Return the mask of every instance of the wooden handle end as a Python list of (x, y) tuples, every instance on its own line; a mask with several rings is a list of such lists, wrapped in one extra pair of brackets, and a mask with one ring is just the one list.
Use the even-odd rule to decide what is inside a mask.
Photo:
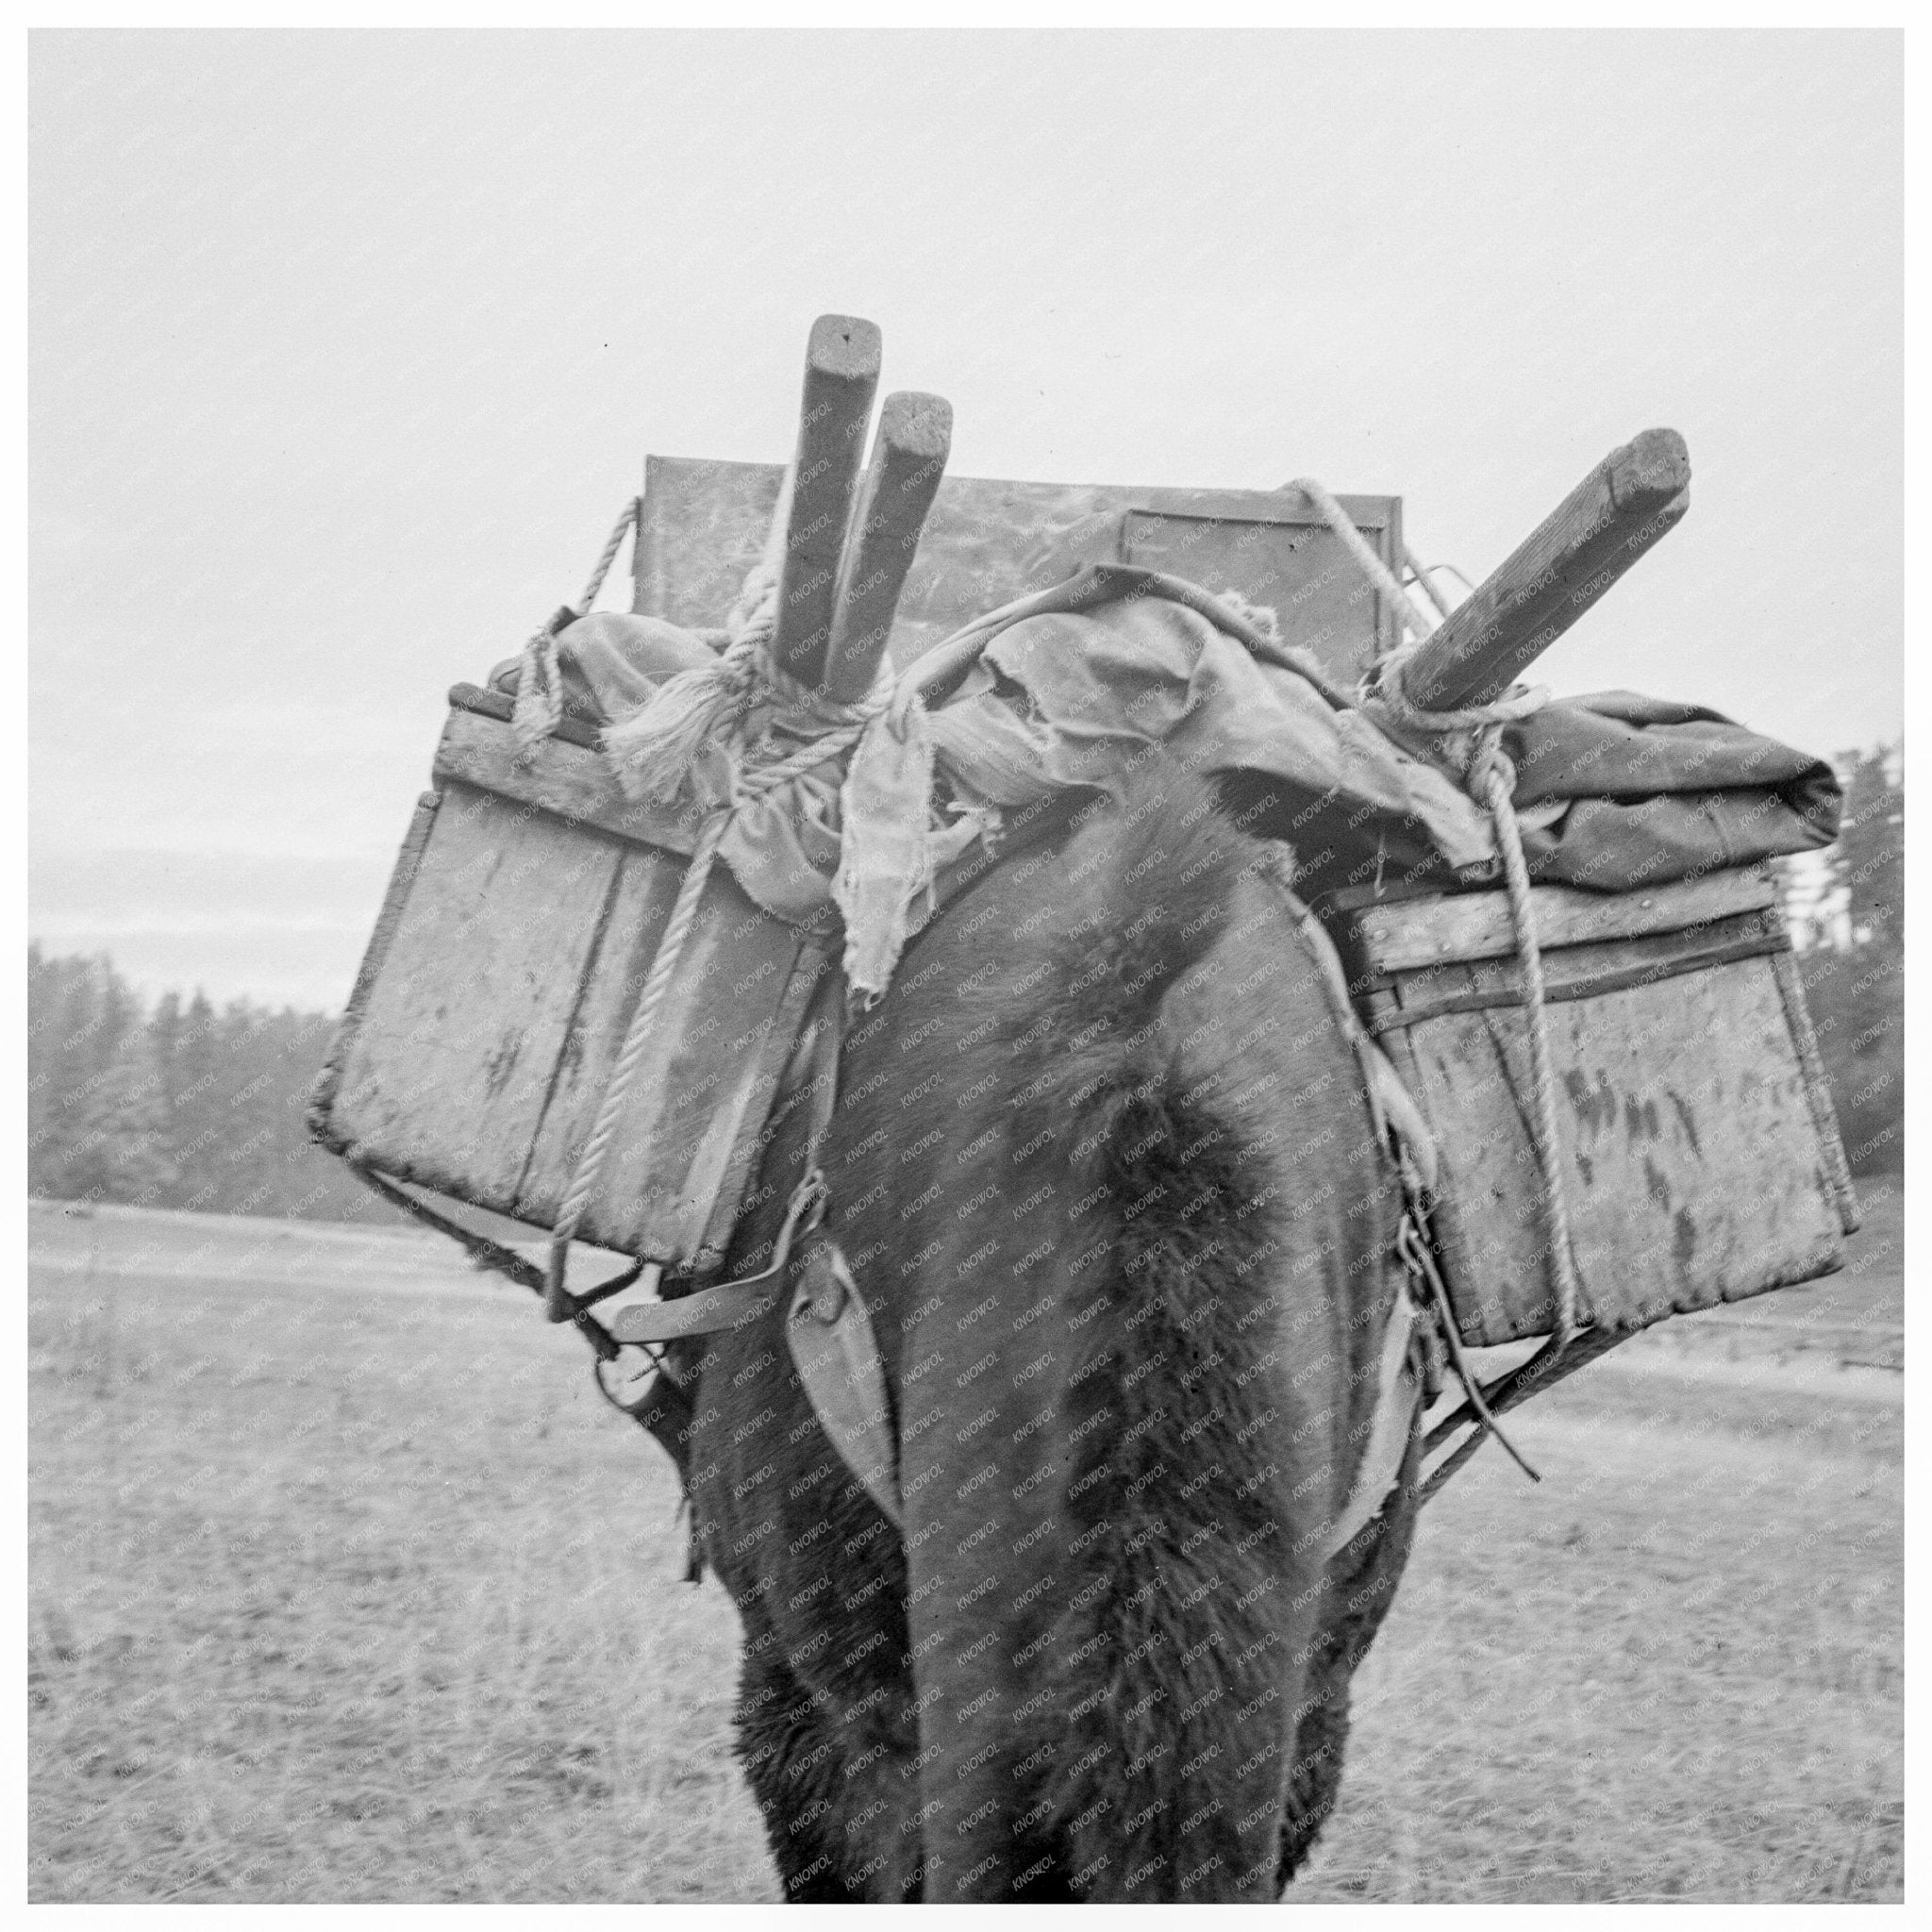
[(1663, 508), (1674, 498), (1687, 492), (1691, 475), (1688, 447), (1681, 434), (1670, 428), (1654, 428), (1645, 431), (1607, 458), (1605, 470), (1611, 504), (1618, 510), (1641, 513)]
[(918, 392), (894, 392), (881, 406), (878, 431), (843, 558), (824, 689), (834, 699), (852, 703), (868, 690), (889, 641), (892, 622), (925, 520), (942, 477), (950, 447), (953, 410), (945, 398)]
[(810, 330), (808, 348), (808, 382), (815, 375), (833, 381), (876, 385), (882, 367), (882, 335), (877, 325), (862, 318), (830, 314), (817, 317)]
[(816, 685), (823, 675), (834, 606), (839, 562), (882, 358), (882, 338), (876, 325), (861, 318), (828, 314), (815, 320), (808, 338), (797, 445), (790, 481), (784, 559), (773, 650), (776, 663), (803, 683)]

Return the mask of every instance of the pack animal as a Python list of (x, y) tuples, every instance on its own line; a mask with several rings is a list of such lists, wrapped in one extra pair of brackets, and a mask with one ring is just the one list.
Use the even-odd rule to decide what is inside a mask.
[[(1276, 1897), (1333, 1807), (1346, 1736), (1349, 1677), (1385, 1614), (1408, 1550), (1414, 1507), (1402, 1491), (1332, 1559), (1326, 1541), (1360, 1463), (1377, 1396), (1376, 1354), (1395, 1295), (1399, 1186), (1266, 849), (1222, 818), (1208, 785), (1157, 757), (1030, 852), (993, 868), (919, 936), (886, 999), (847, 1036), (837, 1114), (818, 1158), (834, 1189), (831, 1222), (877, 1335), (895, 1412), (904, 1526), (896, 1532), (828, 1443), (787, 1356), (782, 1313), (673, 1350), (694, 1409), (682, 1447), (699, 1545), (737, 1603), (745, 1631), (736, 1740), (791, 1900), (1257, 1900)], [(790, 1184), (808, 1151), (792, 1124), (771, 1147), (765, 1204), (738, 1229), (733, 1272), (763, 1265)]]

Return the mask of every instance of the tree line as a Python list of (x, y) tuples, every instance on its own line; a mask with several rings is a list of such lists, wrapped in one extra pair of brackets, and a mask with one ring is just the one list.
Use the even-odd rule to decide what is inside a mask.
[(1845, 793), (1840, 836), (1817, 868), (1785, 864), (1788, 914), (1800, 946), (1799, 959), (1807, 998), (1847, 1155), (1855, 1174), (1900, 1170), (1904, 1160), (1905, 1026), (1904, 758), (1902, 741), (1843, 756), (1837, 762)]
[[(174, 991), (146, 1006), (106, 957), (48, 957), (36, 942), (28, 949), (28, 1190), (37, 1195), (241, 1214), (385, 1222), (397, 1216), (305, 1137), (304, 1107), (335, 1025), (334, 1016), (233, 1002), (217, 1010), (199, 991), (185, 1001)], [(1903, 1164), (1904, 1028), (1904, 789), (1902, 745), (1849, 755), (1840, 763), (1847, 792), (1842, 836), (1820, 864), (1785, 866), (1786, 899), (1818, 1041), (1854, 1172), (1893, 1170)]]
[(49, 957), (34, 943), (28, 949), (28, 1187), (38, 1196), (240, 1214), (383, 1222), (401, 1218), (305, 1136), (307, 1096), (336, 1024), (328, 1014), (268, 1009), (240, 999), (217, 1010), (199, 991), (186, 1001), (173, 991), (146, 1007), (106, 957)]

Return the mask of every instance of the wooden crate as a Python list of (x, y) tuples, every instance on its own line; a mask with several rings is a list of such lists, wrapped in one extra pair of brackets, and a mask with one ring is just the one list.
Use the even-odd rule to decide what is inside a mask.
[[(325, 1145), (379, 1172), (541, 1226), (553, 1226), (680, 884), (697, 827), (690, 818), (627, 802), (588, 744), (552, 738), (520, 763), (502, 695), (458, 686), (426, 792), (402, 849), (376, 928), (311, 1106), (311, 1126)], [(713, 868), (671, 994), (659, 1015), (579, 1238), (705, 1277), (720, 1266), (741, 1191), (806, 1003), (832, 959), (830, 932), (802, 932), (765, 913), (719, 865)]]
[[(1857, 1226), (1854, 1197), (1769, 868), (1749, 868), (1632, 894), (1602, 895), (1552, 887), (1534, 890), (1575, 1259), (1587, 1319), (1626, 1329), (1813, 1278), (1840, 1265), (1842, 1237)], [(1527, 1033), (1507, 893), (1500, 891), (1378, 901), (1364, 892), (1337, 894), (1327, 908), (1361, 1010), (1436, 1131), (1443, 1168), (1437, 1232), (1464, 1341), (1493, 1345), (1550, 1332), (1552, 1316)]]

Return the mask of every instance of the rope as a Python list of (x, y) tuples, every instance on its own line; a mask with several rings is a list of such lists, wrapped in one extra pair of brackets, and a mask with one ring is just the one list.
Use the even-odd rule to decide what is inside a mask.
[(1426, 636), (1434, 622), (1418, 607), (1327, 489), (1314, 478), (1297, 478), (1286, 487), (1308, 495), (1333, 532), (1339, 537), (1360, 570), (1388, 600), (1400, 622), (1420, 636)]
[(1459, 732), (1476, 733), (1532, 715), (1549, 701), (1547, 687), (1532, 687), (1485, 705), (1457, 709), (1432, 710), (1417, 706), (1407, 692), (1405, 674), (1420, 649), (1420, 644), (1407, 647), (1385, 659), (1379, 667), (1364, 705), (1382, 724), (1439, 739)]
[(1419, 562), (1406, 542), (1401, 545), (1401, 554), (1404, 564), (1426, 596), (1441, 619), (1445, 620), (1451, 615), (1451, 608), (1434, 584), (1429, 571)]
[(562, 680), (556, 641), (558, 633), (591, 609), (625, 538), (641, 516), (641, 498), (633, 496), (625, 504), (606, 542), (576, 606), (563, 606), (525, 643), (512, 723), (520, 748), (525, 752), (555, 729), (562, 715)]
[[(1500, 743), (1503, 726), (1539, 709), (1549, 698), (1545, 688), (1534, 688), (1483, 706), (1437, 712), (1417, 706), (1407, 693), (1404, 674), (1421, 647), (1420, 641), (1385, 658), (1364, 694), (1363, 707), (1381, 723), (1435, 740), (1439, 756), (1462, 764), (1467, 790), (1489, 812), (1505, 874), (1521, 972), (1530, 1051), (1534, 1106), (1532, 1128), (1542, 1185), (1548, 1266), (1556, 1303), (1553, 1346), (1559, 1354), (1576, 1333), (1579, 1300), (1546, 1014), (1545, 991), (1530, 882), (1513, 802), (1516, 771)], [(1317, 481), (1304, 477), (1290, 485), (1309, 496), (1370, 581), (1411, 616), (1410, 625), (1425, 638), (1433, 629), (1333, 496)], [(1441, 600), (1405, 547), (1406, 562), (1440, 608)], [(1446, 741), (1457, 734), (1471, 735), (1459, 760)], [(1484, 1416), (1475, 1440), (1494, 1431), (1492, 1417)]]
[[(1456, 1455), (1465, 1460), (1486, 1434), (1492, 1434), (1531, 1481), (1541, 1482), (1540, 1474), (1505, 1435), (1488, 1403), (1482, 1385), (1468, 1362), (1446, 1286), (1435, 1257), (1431, 1238), (1424, 1231), (1425, 1207), (1412, 1196), (1398, 1226), (1397, 1250), (1410, 1274), (1424, 1284), (1453, 1369), (1466, 1396), (1464, 1414), (1473, 1415), (1478, 1424), (1469, 1442), (1461, 1445)], [(1424, 1451), (1435, 1446), (1437, 1435), (1432, 1431)]]
[(1560, 1347), (1575, 1333), (1578, 1297), (1556, 1101), (1556, 1083), (1549, 1045), (1543, 975), (1529, 877), (1513, 804), (1515, 767), (1500, 745), (1501, 724), (1492, 724), (1483, 732), (1467, 774), (1468, 789), (1490, 810), (1503, 859), (1524, 988), (1536, 1110), (1535, 1140), (1543, 1186), (1550, 1270), (1557, 1294), (1557, 1341)]
[(1409, 1282), (1419, 1285), (1425, 1310), (1437, 1323), (1451, 1366), (1466, 1395), (1463, 1415), (1474, 1415), (1481, 1422), (1473, 1441), (1491, 1431), (1531, 1480), (1541, 1481), (1539, 1474), (1497, 1425), (1463, 1348), (1429, 1229), (1429, 1204), (1439, 1175), (1439, 1149), (1430, 1126), (1355, 1011), (1341, 958), (1321, 921), (1294, 891), (1293, 862), (1277, 847), (1266, 861), (1266, 874), (1286, 899), (1304, 947), (1315, 964), (1340, 1031), (1356, 1055), (1364, 1096), (1379, 1139), (1389, 1149), (1397, 1167), (1405, 1206), (1397, 1229), (1396, 1249)]
[(668, 990), (695, 916), (718, 845), (730, 817), (728, 810), (713, 814), (701, 832), (644, 987), (633, 1013), (591, 1132), (579, 1156), (567, 1194), (553, 1231), (546, 1280), (547, 1314), (554, 1323), (569, 1319), (571, 1308), (564, 1286), (567, 1253), (590, 1202), (646, 1045), (653, 1022)]

